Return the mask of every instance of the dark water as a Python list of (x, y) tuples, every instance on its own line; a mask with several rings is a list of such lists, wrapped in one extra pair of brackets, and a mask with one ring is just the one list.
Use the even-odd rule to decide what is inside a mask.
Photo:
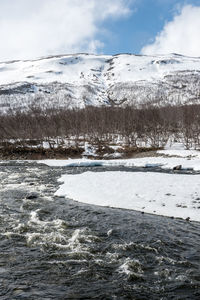
[[(82, 168), (52, 168), (31, 163), (21, 164), (12, 162), (0, 164), (0, 299), (36, 299), (150, 299), (200, 299), (200, 223), (191, 222), (144, 214), (138, 212), (92, 206), (53, 196), (58, 188), (57, 179), (64, 173), (75, 173), (89, 170)], [(102, 168), (93, 168), (94, 171), (102, 171)]]

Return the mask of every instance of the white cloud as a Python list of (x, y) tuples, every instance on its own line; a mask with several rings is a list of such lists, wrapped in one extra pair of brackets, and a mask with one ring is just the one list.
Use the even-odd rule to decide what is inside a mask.
[(152, 44), (145, 46), (141, 51), (142, 54), (150, 55), (154, 54), (177, 53), (190, 56), (200, 56), (200, 6), (185, 5), (181, 10), (178, 15), (176, 15), (172, 21), (166, 24), (162, 32), (158, 34), (155, 40)]
[(98, 38), (98, 34), (103, 30), (103, 22), (109, 18), (117, 18), (125, 16), (130, 13), (130, 3), (134, 0), (0, 0), (0, 34), (1, 38), (0, 55), (0, 61), (12, 59), (21, 59), (32, 58), (52, 54), (79, 52), (95, 52), (104, 45)]

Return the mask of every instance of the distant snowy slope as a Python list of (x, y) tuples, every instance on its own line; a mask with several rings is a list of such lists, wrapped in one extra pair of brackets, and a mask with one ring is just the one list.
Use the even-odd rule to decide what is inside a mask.
[(0, 109), (5, 111), (10, 108), (25, 108), (32, 104), (39, 105), (43, 107), (84, 107), (87, 105), (121, 105), (134, 104), (140, 105), (150, 101), (157, 104), (162, 105), (169, 103), (174, 104), (199, 102), (200, 94), (200, 58), (192, 58), (174, 54), (159, 56), (141, 56), (125, 54), (121, 54), (113, 56), (80, 54), (40, 58), (36, 60), (18, 61), (4, 62), (0, 63)]

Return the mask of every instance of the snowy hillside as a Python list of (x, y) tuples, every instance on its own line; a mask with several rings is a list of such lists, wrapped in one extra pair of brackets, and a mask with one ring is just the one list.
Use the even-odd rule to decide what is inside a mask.
[(127, 54), (123, 54), (112, 56), (102, 56), (83, 54), (76, 54), (41, 58), (36, 60), (0, 62), (0, 109), (4, 111), (10, 108), (25, 108), (33, 103), (42, 107), (84, 107), (87, 105), (125, 105), (133, 103), (139, 105), (150, 102), (161, 105), (168, 103), (174, 104), (187, 103), (198, 103), (200, 100), (200, 58), (185, 57), (180, 55), (175, 54), (159, 56), (140, 56)]

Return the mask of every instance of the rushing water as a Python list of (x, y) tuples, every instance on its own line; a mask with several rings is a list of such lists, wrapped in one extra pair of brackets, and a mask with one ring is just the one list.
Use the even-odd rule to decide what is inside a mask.
[[(198, 223), (144, 214), (139, 212), (81, 204), (68, 199), (54, 197), (54, 193), (58, 188), (57, 180), (62, 174), (84, 172), (90, 168), (52, 168), (31, 163), (21, 163), (9, 162), (0, 164), (0, 300), (25, 299), (29, 300), (66, 299), (179, 299), (200, 299), (200, 224)], [(104, 168), (93, 168), (93, 171), (104, 171)]]

